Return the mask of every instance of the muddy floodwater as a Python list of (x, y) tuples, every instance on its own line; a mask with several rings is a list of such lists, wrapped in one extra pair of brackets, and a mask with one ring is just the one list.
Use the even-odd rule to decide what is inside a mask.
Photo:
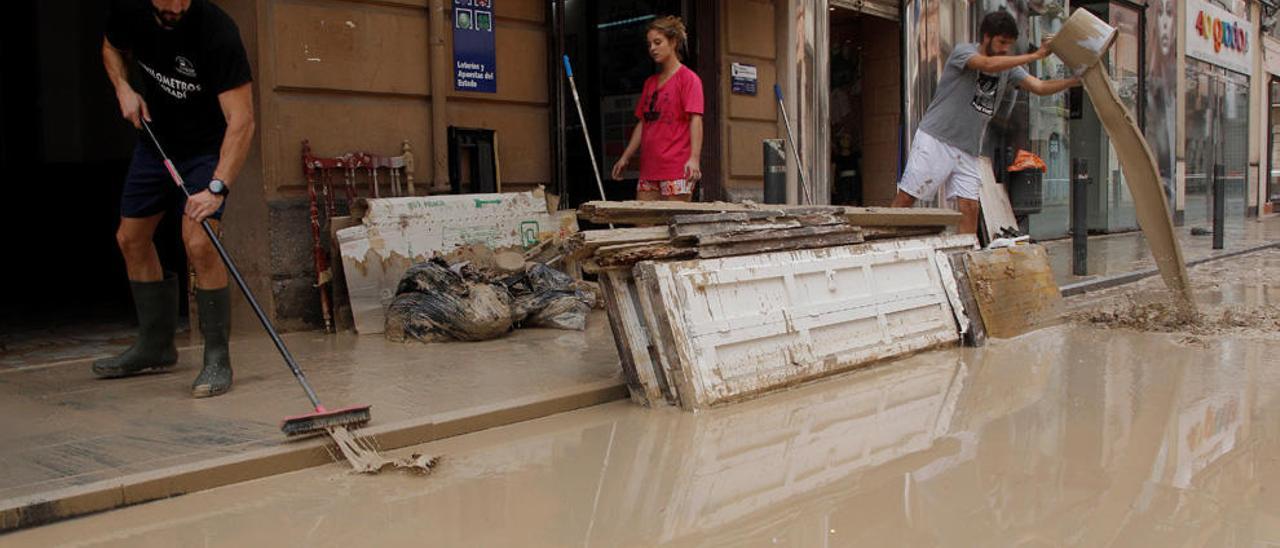
[[(1265, 329), (1220, 329), (1188, 343), (1183, 333), (1145, 331), (1070, 320), (1016, 339), (992, 342), (982, 349), (949, 349), (925, 353), (759, 399), (697, 414), (619, 402), (407, 449), (403, 452), (444, 455), (434, 474), (360, 476), (336, 464), (105, 513), (0, 537), (3, 546), (656, 546), (1266, 546), (1280, 543), (1280, 341)], [(1266, 279), (1280, 272), (1280, 254), (1262, 254), (1231, 268), (1191, 271), (1209, 306), (1269, 306), (1276, 302)], [(1113, 292), (1089, 302), (1071, 302), (1073, 313), (1123, 296)]]

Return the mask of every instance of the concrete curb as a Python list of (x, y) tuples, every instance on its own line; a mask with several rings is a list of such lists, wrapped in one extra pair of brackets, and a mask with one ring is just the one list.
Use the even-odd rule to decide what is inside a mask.
[[(1159, 274), (1158, 269), (1152, 268), (1133, 272), (1107, 276), (1066, 285), (1060, 288), (1063, 297), (1073, 296), (1115, 287), (1135, 282)], [(1192, 260), (1186, 262), (1186, 266), (1190, 267), (1218, 260), (1230, 258), (1274, 248), (1280, 248), (1280, 242), (1273, 242)]]
[[(66, 519), (195, 492), (332, 463), (325, 437), (306, 440), (194, 463), (122, 477), (30, 496), (0, 501), (0, 534)], [(450, 437), (535, 419), (627, 398), (628, 393), (621, 379), (597, 382), (505, 402), (443, 413), (362, 429), (361, 436), (371, 438), (382, 449), (389, 451)]]

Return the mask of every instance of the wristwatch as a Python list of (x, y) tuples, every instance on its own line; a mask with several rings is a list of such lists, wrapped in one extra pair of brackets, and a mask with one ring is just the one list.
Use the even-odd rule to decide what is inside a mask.
[(208, 191), (212, 194), (224, 197), (224, 198), (228, 196), (230, 192), (230, 188), (224, 181), (215, 178), (211, 180), (208, 186)]

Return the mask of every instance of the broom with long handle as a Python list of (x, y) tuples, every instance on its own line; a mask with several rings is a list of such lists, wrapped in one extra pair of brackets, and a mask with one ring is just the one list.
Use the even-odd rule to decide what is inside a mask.
[(797, 163), (800, 186), (802, 193), (801, 199), (803, 203), (812, 204), (813, 202), (806, 180), (805, 173), (806, 171), (798, 150), (784, 102), (783, 95), (780, 85), (776, 84), (774, 86), (775, 96), (784, 121), (788, 143)]
[[(207, 219), (201, 221), (201, 226), (213, 244), (234, 280), (241, 290), (294, 376), (302, 387), (314, 408), (312, 413), (284, 418), (280, 429), (287, 435), (292, 436), (326, 432), (331, 428), (360, 425), (371, 420), (370, 405), (353, 406), (334, 410), (329, 410), (323, 406), (301, 369), (252, 293), (234, 262)], [(166, 168), (177, 186), (187, 197), (191, 196), (174, 164), (164, 152), (158, 140), (146, 121), (142, 120), (142, 125), (161, 157)]]
[[(585, 117), (576, 85), (569, 57), (568, 55), (564, 55), (563, 60), (575, 105), (582, 128), (584, 139), (591, 161), (593, 174), (595, 177), (600, 195), (602, 201), (608, 201), (605, 192), (599, 168), (596, 160)], [(614, 228), (613, 224), (609, 223), (610, 229)]]

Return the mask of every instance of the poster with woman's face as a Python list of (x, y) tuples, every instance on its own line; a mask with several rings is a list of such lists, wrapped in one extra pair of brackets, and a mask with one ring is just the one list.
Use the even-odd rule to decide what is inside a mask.
[(1176, 19), (1179, 0), (1150, 0), (1147, 9), (1147, 56), (1146, 69), (1147, 73), (1145, 115), (1145, 136), (1156, 158), (1160, 174), (1166, 188), (1166, 193), (1171, 196), (1176, 163), (1175, 151), (1176, 121)]

